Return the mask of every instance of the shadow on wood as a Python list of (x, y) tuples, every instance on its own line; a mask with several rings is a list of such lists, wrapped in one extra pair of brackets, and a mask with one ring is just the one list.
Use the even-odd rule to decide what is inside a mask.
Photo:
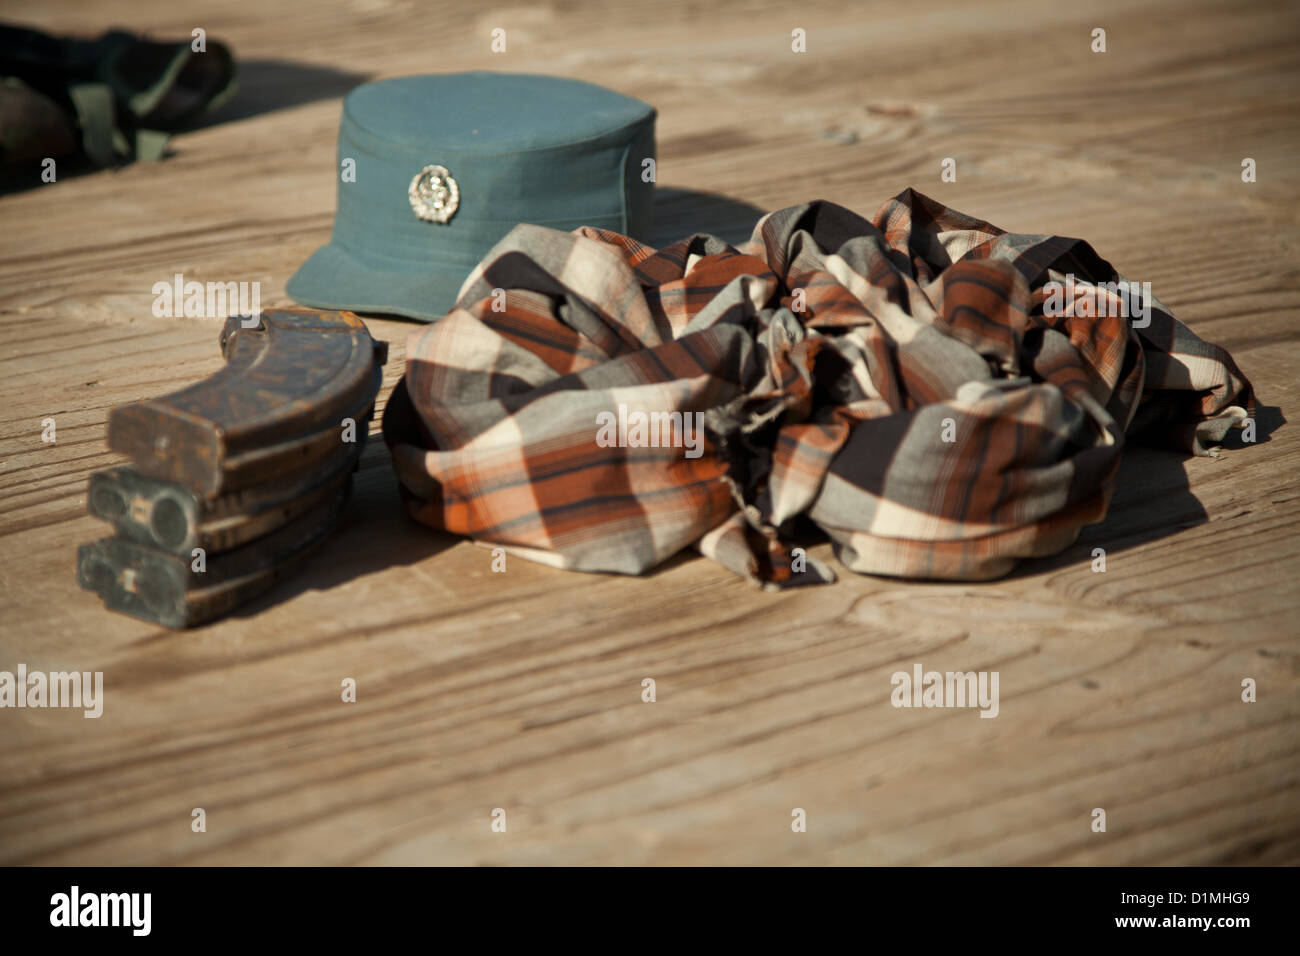
[(327, 590), (357, 578), (377, 573), (389, 568), (414, 564), (458, 544), (463, 539), (418, 524), (407, 515), (400, 499), (389, 453), (376, 433), (375, 447), (367, 449), (360, 469), (354, 477), (353, 498), (341, 526), (308, 561), (300, 572), (232, 613), (231, 617), (245, 618), (255, 616), (270, 607), (312, 590)]
[(1075, 543), (1056, 555), (1022, 561), (1007, 578), (1030, 576), (1075, 564), (1088, 564), (1094, 560), (1093, 549), (1102, 548), (1107, 557), (1197, 526), (1208, 520), (1208, 515), (1201, 503), (1190, 491), (1184, 464), (1190, 456), (1177, 452), (1131, 444), (1124, 450), (1116, 482), (1116, 489), (1106, 516), (1101, 522), (1085, 527)]
[(230, 101), (186, 128), (197, 129), (234, 121), (325, 99), (340, 97), (370, 78), (370, 74), (348, 72), (329, 67), (278, 60), (237, 60), (238, 91)]
[(658, 248), (698, 233), (714, 235), (733, 245), (737, 244), (749, 238), (756, 222), (765, 214), (763, 210), (749, 203), (729, 198), (721, 194), (669, 187), (656, 187), (652, 227), (649, 243)]
[[(1259, 405), (1256, 410), (1255, 417), (1256, 430), (1253, 444), (1268, 444), (1271, 435), (1287, 422), (1280, 407)], [(1223, 447), (1230, 450), (1249, 448), (1250, 444), (1242, 441), (1242, 431), (1233, 428), (1224, 438)]]

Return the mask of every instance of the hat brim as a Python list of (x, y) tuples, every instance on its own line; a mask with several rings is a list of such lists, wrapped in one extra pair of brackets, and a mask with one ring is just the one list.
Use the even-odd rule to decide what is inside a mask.
[(435, 321), (451, 310), (468, 270), (439, 270), (433, 265), (417, 272), (377, 268), (361, 261), (334, 244), (327, 244), (311, 255), (290, 279), (286, 287), (287, 294), (300, 304), (318, 308), (392, 314), (425, 321)]

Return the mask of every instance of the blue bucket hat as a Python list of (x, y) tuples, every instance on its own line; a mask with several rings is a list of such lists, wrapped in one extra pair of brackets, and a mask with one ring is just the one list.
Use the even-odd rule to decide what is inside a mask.
[(338, 140), (339, 179), (336, 214), (330, 243), (316, 251), (290, 279), (286, 291), (297, 302), (314, 307), (397, 314), (430, 322), (449, 311), (466, 276), (517, 223), (533, 223), (565, 231), (590, 224), (644, 239), (649, 230), (653, 184), (643, 173), (655, 156), (654, 109), (646, 103), (585, 82), (539, 75), (476, 72), (402, 77), (359, 86), (345, 98)]

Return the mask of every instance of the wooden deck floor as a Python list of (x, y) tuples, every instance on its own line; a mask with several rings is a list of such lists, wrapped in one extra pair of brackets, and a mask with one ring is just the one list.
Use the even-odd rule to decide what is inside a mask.
[[(68, 710), (0, 710), (0, 863), (652, 863), (1163, 864), (1300, 863), (1300, 534), (1296, 411), (1300, 326), (1300, 62), (1297, 6), (1287, 2), (935, 3), (698, 4), (667, 0), (501, 6), (376, 0), (82, 5), (59, 0), (12, 0), (6, 16), (53, 30), (91, 32), (113, 25), (183, 38), (197, 25), (234, 46), (245, 92), (209, 125), (174, 139), (172, 156), (0, 198), (0, 670), (103, 670), (106, 702), (99, 721)], [(103, 444), (111, 407), (174, 389), (220, 368), (215, 320), (151, 318), (152, 283), (171, 277), (261, 281), (264, 305), (285, 303), (284, 282), (329, 233), (334, 201), (334, 145), (341, 94), (368, 77), (467, 69), (554, 72), (642, 96), (659, 108), (660, 239), (703, 229), (740, 239), (760, 212), (822, 196), (867, 213), (909, 185), (1010, 230), (1082, 236), (1205, 338), (1227, 345), (1259, 390), (1261, 441), (1211, 460), (1135, 450), (1127, 455), (1112, 513), (1066, 552), (989, 585), (924, 585), (843, 574), (835, 586), (762, 595), (698, 556), (685, 555), (641, 580), (558, 572), (516, 560), (494, 575), (487, 551), (408, 523), (380, 440), (367, 448), (348, 525), (303, 574), (235, 618), (181, 634), (108, 613), (74, 582), (75, 546), (105, 533), (84, 511), (89, 474), (119, 461)], [(919, 662), (927, 669), (999, 671), (1001, 714), (891, 708), (890, 674)], [(372, 331), (392, 344), (383, 395), (401, 375), (407, 323), (375, 320)], [(507, 53), (488, 52), (493, 27), (507, 29)], [(940, 183), (942, 158), (957, 159), (958, 182)], [(1107, 53), (1089, 51), (1092, 28), (1107, 29)], [(807, 30), (807, 54), (789, 52), (792, 29)], [(641, 702), (642, 678), (657, 679), (657, 702)], [(1242, 158), (1257, 161), (1258, 182), (1241, 182)], [(1241, 702), (1244, 677), (1258, 681), (1258, 702)], [(342, 679), (357, 681), (357, 703), (340, 701)], [(807, 833), (791, 832), (793, 808), (807, 811)], [(42, 420), (53, 417), (58, 443), (41, 443)], [(1093, 573), (1090, 552), (1107, 549), (1107, 572)], [(1107, 832), (1091, 831), (1093, 808), (1107, 810)], [(493, 808), (506, 809), (506, 833), (491, 831)], [(196, 807), (207, 811), (206, 833), (190, 829)]]

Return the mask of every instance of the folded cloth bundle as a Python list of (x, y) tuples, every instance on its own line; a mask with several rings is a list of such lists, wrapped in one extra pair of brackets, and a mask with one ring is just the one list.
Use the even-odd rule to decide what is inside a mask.
[[(569, 234), (525, 224), (514, 228), (467, 278), (453, 312), (409, 338), (406, 374), (389, 403), (383, 425), (407, 506), (416, 519), (560, 568), (640, 574), (691, 544), (754, 583), (773, 588), (833, 579), (833, 572), (794, 546), (817, 528), (830, 538), (840, 561), (855, 572), (924, 578), (982, 580), (1005, 574), (1018, 559), (1058, 552), (1106, 514), (1125, 437), (1171, 443), (1201, 455), (1250, 413), (1252, 388), (1225, 350), (1204, 342), (1078, 239), (1010, 234), (909, 190), (883, 205), (871, 221), (824, 201), (767, 214), (740, 248), (700, 234), (657, 251), (619, 234), (586, 227)], [(692, 442), (691, 422), (703, 423), (703, 440)]]

